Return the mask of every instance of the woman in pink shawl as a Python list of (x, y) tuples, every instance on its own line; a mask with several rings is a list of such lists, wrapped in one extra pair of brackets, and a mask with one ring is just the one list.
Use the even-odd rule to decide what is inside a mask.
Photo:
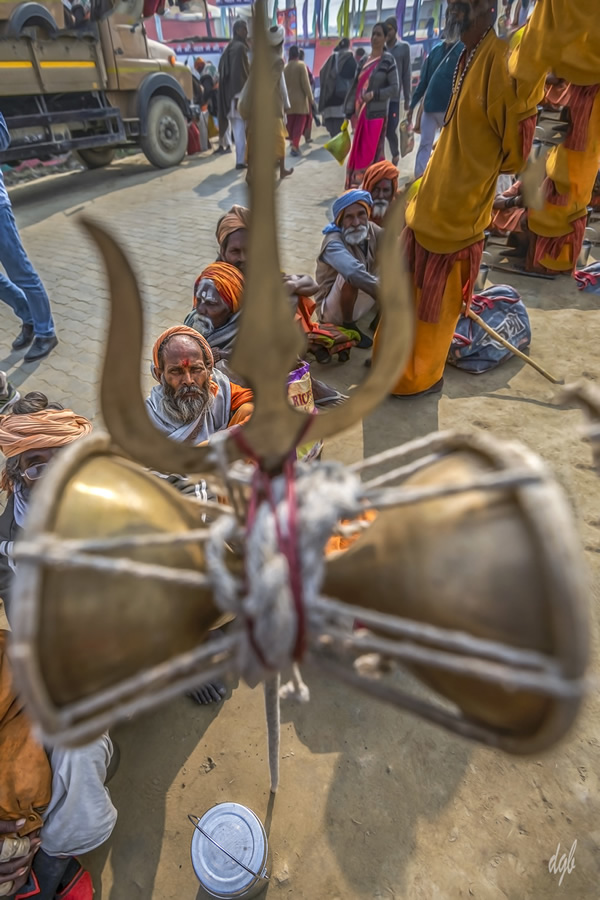
[(396, 62), (393, 56), (385, 50), (385, 32), (383, 24), (378, 23), (373, 26), (371, 41), (371, 55), (364, 59), (357, 72), (345, 102), (345, 114), (348, 119), (356, 117), (353, 139), (347, 165), (346, 189), (360, 185), (365, 170), (372, 164), (385, 158), (384, 146), (389, 102), (399, 97), (399, 82)]

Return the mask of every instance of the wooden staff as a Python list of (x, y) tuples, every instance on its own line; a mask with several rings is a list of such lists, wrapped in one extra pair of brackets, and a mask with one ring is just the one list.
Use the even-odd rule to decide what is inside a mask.
[(470, 309), (465, 313), (482, 328), (489, 335), (516, 356), (523, 360), (526, 363), (531, 366), (553, 384), (564, 384), (564, 379), (557, 379), (539, 364), (511, 344), (497, 332), (493, 329), (478, 315)]

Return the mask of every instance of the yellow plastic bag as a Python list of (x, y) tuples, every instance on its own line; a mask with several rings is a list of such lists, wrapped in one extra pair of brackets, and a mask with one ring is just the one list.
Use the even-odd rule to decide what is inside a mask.
[(349, 124), (348, 120), (344, 120), (340, 133), (331, 139), (324, 145), (324, 149), (328, 150), (338, 162), (342, 166), (351, 148), (351, 139), (348, 130)]
[(207, 126), (208, 136), (209, 140), (219, 136), (219, 131), (217, 126), (212, 115), (208, 113), (207, 120)]

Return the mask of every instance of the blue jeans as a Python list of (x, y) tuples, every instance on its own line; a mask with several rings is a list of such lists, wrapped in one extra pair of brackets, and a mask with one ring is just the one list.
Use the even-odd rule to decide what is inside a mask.
[(55, 332), (49, 299), (39, 276), (33, 267), (22, 244), (11, 207), (8, 205), (0, 207), (0, 261), (9, 277), (0, 279), (0, 299), (10, 306), (23, 323), (33, 325), (35, 337), (51, 337)]

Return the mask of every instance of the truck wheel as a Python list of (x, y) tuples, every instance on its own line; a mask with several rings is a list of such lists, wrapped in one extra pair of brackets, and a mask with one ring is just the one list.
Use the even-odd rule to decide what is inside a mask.
[(158, 168), (166, 168), (179, 165), (186, 153), (188, 138), (187, 124), (184, 114), (176, 101), (170, 97), (158, 95), (150, 100), (147, 116), (147, 134), (140, 139), (141, 148), (151, 164)]
[(115, 155), (115, 149), (110, 147), (94, 148), (83, 149), (78, 151), (79, 156), (84, 164), (89, 169), (94, 169), (104, 167), (111, 163)]

